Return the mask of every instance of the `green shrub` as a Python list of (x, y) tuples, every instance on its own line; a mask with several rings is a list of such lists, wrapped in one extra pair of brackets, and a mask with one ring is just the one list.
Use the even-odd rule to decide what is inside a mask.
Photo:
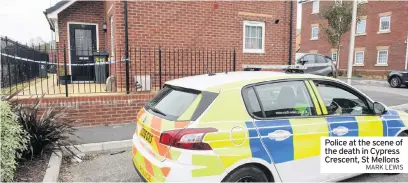
[(0, 129), (1, 133), (1, 146), (0, 156), (1, 166), (1, 181), (13, 181), (14, 175), (16, 169), (17, 161), (21, 156), (22, 151), (26, 150), (27, 139), (30, 137), (27, 134), (19, 124), (17, 121), (18, 117), (12, 110), (11, 104), (4, 100), (0, 100), (0, 107), (1, 125)]
[[(49, 107), (43, 112), (41, 116), (40, 106), (40, 102), (42, 98), (37, 98), (34, 104), (29, 105), (18, 102), (15, 103), (14, 109), (18, 117), (18, 121), (20, 124), (29, 135), (30, 137), (27, 145), (27, 149), (23, 153), (23, 158), (31, 160), (46, 153), (54, 152), (58, 149), (61, 150), (66, 146), (73, 146), (73, 141), (69, 136), (76, 136), (74, 133), (75, 129), (71, 125), (75, 120), (70, 119), (67, 117), (64, 109), (60, 107), (53, 106)], [(75, 153), (71, 151), (71, 149), (66, 148), (70, 155), (75, 155)], [(79, 151), (80, 150), (74, 147), (75, 149)]]

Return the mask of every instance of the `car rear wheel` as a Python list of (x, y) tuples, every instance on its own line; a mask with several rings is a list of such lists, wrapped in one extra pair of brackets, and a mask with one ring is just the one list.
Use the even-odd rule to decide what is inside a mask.
[(401, 79), (399, 77), (395, 76), (391, 78), (389, 83), (391, 87), (395, 88), (399, 88), (401, 85)]
[(223, 180), (223, 182), (267, 182), (269, 181), (263, 171), (258, 168), (254, 166), (247, 166), (238, 169), (234, 171)]

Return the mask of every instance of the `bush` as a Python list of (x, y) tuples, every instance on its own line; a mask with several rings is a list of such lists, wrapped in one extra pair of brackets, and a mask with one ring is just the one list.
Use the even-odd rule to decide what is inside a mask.
[(1, 167), (1, 181), (13, 181), (14, 175), (16, 169), (17, 161), (21, 156), (22, 151), (26, 150), (27, 139), (30, 137), (27, 134), (19, 124), (17, 121), (18, 117), (12, 110), (11, 104), (4, 100), (0, 101), (1, 131), (1, 151), (0, 155)]
[[(73, 142), (70, 138), (70, 135), (75, 136), (74, 133), (75, 129), (71, 127), (71, 123), (75, 121), (74, 120), (67, 118), (64, 109), (53, 106), (47, 108), (43, 114), (39, 117), (40, 111), (40, 101), (41, 101), (38, 97), (36, 101), (33, 105), (24, 105), (20, 103), (16, 103), (15, 108), (18, 118), (18, 122), (21, 124), (25, 131), (27, 131), (30, 136), (30, 138), (27, 145), (27, 149), (23, 153), (23, 158), (28, 159), (32, 159), (39, 156), (43, 155), (45, 153), (49, 153), (53, 152), (57, 149), (61, 150), (65, 146), (73, 146)], [(66, 148), (72, 155), (75, 155), (70, 149)]]

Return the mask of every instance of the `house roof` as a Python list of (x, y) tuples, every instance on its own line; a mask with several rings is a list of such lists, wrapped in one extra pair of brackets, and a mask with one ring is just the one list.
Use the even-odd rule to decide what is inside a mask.
[(60, 1), (53, 6), (48, 8), (44, 11), (44, 13), (49, 14), (57, 10), (63, 6), (70, 1), (65, 0), (61, 0), (63, 1)]
[(50, 26), (50, 29), (54, 31), (55, 31), (56, 27), (55, 26), (55, 22), (57, 22), (58, 18), (58, 14), (78, 0), (61, 0), (53, 6), (48, 8), (44, 11), (43, 12)]

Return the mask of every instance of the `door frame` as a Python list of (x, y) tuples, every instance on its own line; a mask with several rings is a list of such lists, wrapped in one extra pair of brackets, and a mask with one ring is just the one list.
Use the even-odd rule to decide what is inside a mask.
[[(69, 21), (68, 23), (67, 21), (67, 32), (68, 50), (68, 60), (70, 65), (69, 66), (69, 74), (72, 75), (71, 56), (71, 52), (70, 33), (69, 28), (71, 24), (89, 25), (95, 25), (96, 27), (96, 49), (99, 50), (99, 28), (97, 23), (78, 22), (73, 21)], [(71, 83), (72, 81), (72, 76), (71, 78)]]

